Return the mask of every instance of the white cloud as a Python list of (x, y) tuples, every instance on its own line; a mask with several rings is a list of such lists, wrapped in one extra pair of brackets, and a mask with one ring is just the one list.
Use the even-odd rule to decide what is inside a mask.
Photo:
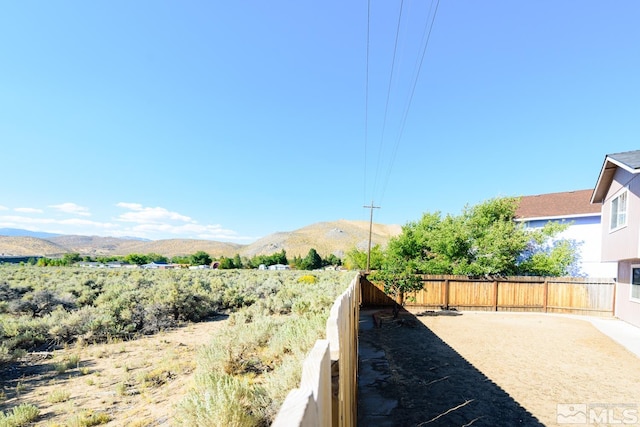
[(4, 227), (19, 228), (23, 228), (29, 226), (31, 227), (40, 225), (43, 226), (53, 226), (57, 225), (62, 226), (80, 226), (87, 227), (85, 226), (94, 227), (100, 229), (111, 229), (117, 227), (115, 224), (99, 222), (76, 218), (68, 219), (37, 218), (22, 216), (0, 216), (0, 226)]
[(19, 228), (34, 231), (42, 231), (61, 234), (93, 235), (118, 237), (131, 236), (152, 239), (160, 239), (179, 238), (236, 241), (249, 241), (255, 238), (239, 236), (234, 230), (224, 228), (219, 224), (201, 224), (190, 217), (161, 207), (147, 207), (137, 203), (118, 203), (118, 207), (126, 209), (122, 214), (110, 221), (102, 222), (98, 220), (91, 220), (87, 218), (90, 214), (89, 209), (72, 203), (64, 203), (48, 206), (64, 213), (79, 215), (72, 217), (61, 217), (43, 215), (33, 216), (32, 213), (43, 213), (40, 209), (27, 208), (13, 209), (19, 213), (11, 215), (2, 215), (1, 211), (11, 209), (0, 209), (0, 228)]
[(24, 213), (42, 213), (44, 212), (40, 209), (34, 208), (28, 208), (24, 207), (26, 208), (17, 208), (13, 209), (17, 212)]
[(220, 224), (200, 224), (188, 216), (159, 207), (146, 207), (141, 204), (120, 202), (116, 206), (130, 210), (116, 217), (116, 221), (136, 224), (122, 231), (122, 235), (130, 235), (149, 238), (178, 238), (238, 240), (252, 240), (252, 238), (239, 236), (235, 231), (223, 228)]
[(223, 228), (219, 225), (204, 225), (193, 223), (178, 225), (151, 223), (146, 224), (141, 224), (133, 227), (132, 230), (139, 234), (150, 235), (159, 233), (165, 235), (172, 235), (178, 238), (184, 238), (184, 236), (191, 236), (188, 238), (209, 239), (238, 239), (239, 237), (235, 231)]
[(49, 207), (53, 208), (65, 213), (74, 214), (82, 216), (90, 216), (89, 209), (85, 207), (78, 205), (74, 203), (66, 202), (68, 203), (64, 203), (56, 205), (50, 205)]
[(0, 205), (0, 211), (9, 210), (9, 208), (4, 206)]
[(127, 203), (121, 202), (116, 205), (120, 207), (131, 210), (131, 212), (126, 212), (117, 217), (117, 221), (130, 222), (142, 224), (164, 224), (164, 222), (169, 221), (194, 222), (190, 217), (180, 214), (176, 212), (172, 212), (162, 207), (144, 207), (143, 205), (135, 203)]

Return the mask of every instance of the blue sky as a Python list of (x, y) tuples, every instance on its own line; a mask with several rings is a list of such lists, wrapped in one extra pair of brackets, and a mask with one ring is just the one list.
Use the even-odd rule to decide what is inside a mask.
[(395, 225), (417, 220), (426, 212), (460, 213), (464, 207), (492, 198), (593, 188), (606, 154), (639, 149), (640, 121), (640, 2), (629, 0), (610, 2), (583, 0), (496, 1), (453, 0), (436, 2), (372, 0), (342, 1), (108, 1), (4, 2), (0, 7), (0, 226), (70, 234), (164, 238), (199, 238), (247, 243), (277, 231), (290, 231), (319, 221), (370, 219), (365, 204), (375, 203), (374, 221)]

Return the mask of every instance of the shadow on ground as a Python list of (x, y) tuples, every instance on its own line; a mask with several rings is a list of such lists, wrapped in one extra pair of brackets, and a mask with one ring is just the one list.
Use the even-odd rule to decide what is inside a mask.
[[(542, 426), (543, 424), (504, 391), (419, 321), (415, 316), (402, 311), (398, 319), (393, 319), (390, 311), (362, 309), (360, 317), (358, 395), (358, 426)], [(432, 312), (427, 315), (437, 315)]]

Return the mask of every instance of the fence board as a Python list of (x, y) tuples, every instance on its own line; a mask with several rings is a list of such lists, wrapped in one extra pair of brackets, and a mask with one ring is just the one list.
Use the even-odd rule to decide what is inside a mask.
[(314, 398), (317, 403), (318, 413), (318, 426), (327, 427), (331, 425), (332, 414), (331, 413), (331, 366), (329, 344), (329, 340), (318, 340), (304, 362), (302, 371), (300, 388), (304, 389), (307, 388), (311, 390)]
[[(326, 340), (318, 340), (303, 363), (300, 387), (291, 391), (287, 396), (274, 422), (273, 426), (316, 426), (323, 427), (332, 426), (351, 427), (356, 425), (357, 417), (357, 351), (359, 312), (361, 293), (361, 276), (357, 274), (345, 292), (338, 297), (331, 308), (326, 324)], [(381, 291), (373, 289), (369, 291), (373, 297)]]
[[(610, 279), (588, 278), (572, 278), (522, 277), (478, 278), (459, 276), (423, 275), (423, 290), (408, 294), (405, 303), (405, 307), (424, 308), (453, 307), (462, 310), (522, 311), (584, 314), (603, 316), (612, 316), (615, 292), (615, 283)], [(362, 292), (363, 304), (369, 306), (388, 306), (393, 304), (393, 300), (384, 295), (382, 284), (363, 281)]]
[[(274, 427), (289, 427), (293, 425), (304, 427), (319, 427), (317, 405), (313, 398), (313, 394), (310, 389), (302, 389), (298, 388), (290, 391), (287, 396), (272, 425)], [(295, 424), (290, 423), (292, 420), (296, 420)]]

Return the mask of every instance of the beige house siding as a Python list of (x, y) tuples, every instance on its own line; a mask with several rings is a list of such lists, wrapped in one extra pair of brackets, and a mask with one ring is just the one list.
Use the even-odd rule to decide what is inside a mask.
[[(619, 260), (640, 258), (639, 237), (640, 239), (640, 216), (636, 215), (631, 215), (632, 212), (640, 212), (640, 180), (634, 180), (633, 178), (638, 176), (632, 174), (621, 168), (618, 168), (607, 194), (605, 201), (602, 207), (602, 261), (606, 262)], [(610, 231), (611, 215), (611, 203), (614, 198), (621, 193), (624, 189), (628, 189), (627, 204), (627, 226), (614, 231)]]
[(622, 261), (618, 265), (618, 282), (616, 287), (615, 310), (615, 316), (633, 325), (640, 327), (640, 302), (632, 300), (630, 299), (631, 266), (635, 264), (640, 264), (640, 259)]

